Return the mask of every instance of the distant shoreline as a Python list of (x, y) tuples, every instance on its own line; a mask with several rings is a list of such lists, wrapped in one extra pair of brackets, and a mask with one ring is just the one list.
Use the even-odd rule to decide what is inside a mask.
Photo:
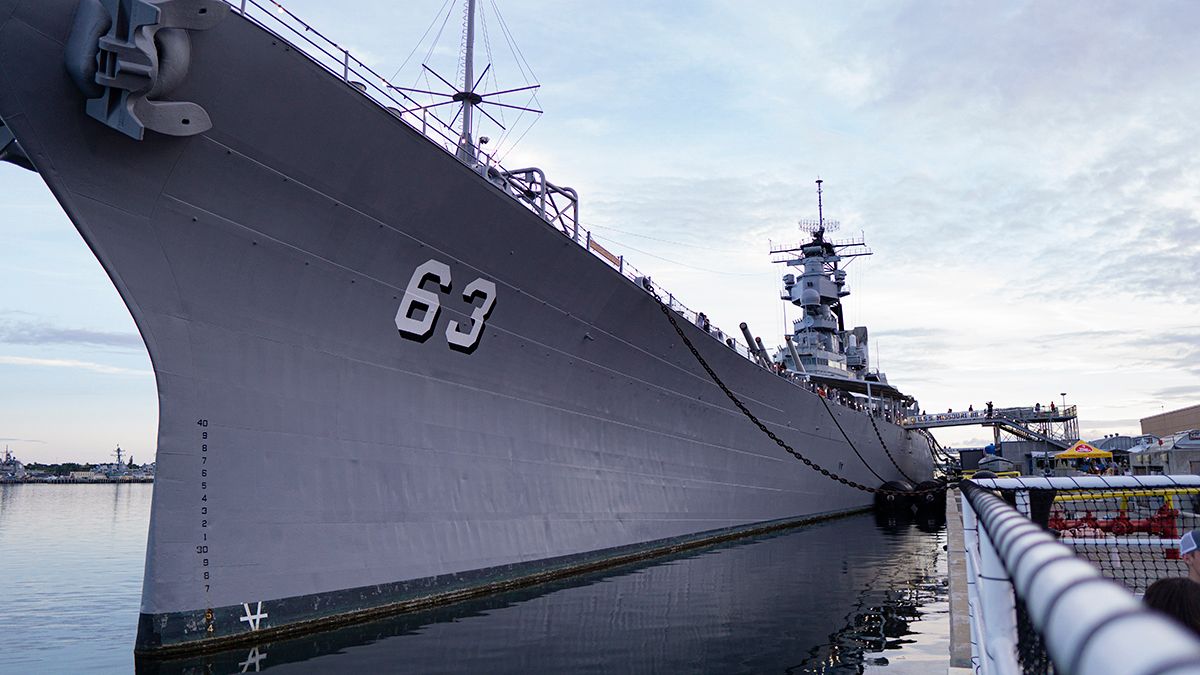
[(11, 480), (9, 479), (0, 479), (0, 484), (7, 485), (32, 484), (109, 484), (132, 483), (154, 483), (153, 478), (108, 478), (86, 479), (56, 478), (42, 478)]

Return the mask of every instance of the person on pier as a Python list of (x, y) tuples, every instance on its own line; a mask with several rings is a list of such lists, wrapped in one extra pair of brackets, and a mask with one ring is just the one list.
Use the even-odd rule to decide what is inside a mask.
[(1193, 530), (1186, 533), (1181, 537), (1179, 547), (1180, 559), (1183, 560), (1188, 570), (1188, 578), (1195, 582), (1200, 583), (1200, 530)]

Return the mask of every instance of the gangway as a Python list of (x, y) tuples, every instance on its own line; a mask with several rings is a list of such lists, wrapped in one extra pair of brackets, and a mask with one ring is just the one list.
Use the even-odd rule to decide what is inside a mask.
[(911, 415), (902, 420), (902, 427), (912, 430), (926, 430), (934, 428), (975, 425), (992, 427), (998, 431), (1003, 430), (1023, 440), (1041, 442), (1066, 450), (1078, 437), (1077, 407), (1073, 405), (1062, 408), (1018, 407), (960, 411), (948, 411), (944, 413)]

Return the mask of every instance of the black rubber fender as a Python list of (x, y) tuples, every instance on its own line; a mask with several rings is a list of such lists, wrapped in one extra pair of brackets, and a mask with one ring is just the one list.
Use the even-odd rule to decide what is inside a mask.
[(915, 486), (914, 503), (919, 513), (933, 515), (946, 512), (946, 483), (935, 480), (927, 480), (919, 483)]
[(884, 482), (875, 494), (874, 506), (877, 513), (911, 513), (913, 502), (912, 492), (913, 488), (911, 483), (901, 480)]

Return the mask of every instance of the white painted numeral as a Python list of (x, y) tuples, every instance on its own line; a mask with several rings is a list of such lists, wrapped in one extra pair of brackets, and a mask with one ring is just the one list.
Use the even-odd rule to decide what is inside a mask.
[[(440, 300), (437, 293), (421, 288), (422, 284), (428, 279), (432, 279), (443, 291), (448, 291), (451, 283), (451, 273), (449, 267), (444, 263), (431, 259), (418, 267), (411, 278), (395, 318), (395, 324), (400, 332), (422, 340), (428, 337), (434, 327), (440, 308)], [(418, 309), (424, 309), (424, 314), (419, 320), (410, 316)]]
[[(401, 334), (423, 342), (432, 334), (440, 309), (440, 295), (435, 291), (421, 287), (428, 281), (433, 281), (442, 292), (448, 292), (451, 287), (451, 269), (444, 263), (430, 259), (415, 270), (409, 282), (395, 317), (395, 323)], [(447, 341), (452, 348), (470, 353), (478, 344), (481, 338), (484, 325), (496, 301), (497, 288), (494, 282), (478, 277), (463, 290), (463, 297), (472, 309), (470, 324), (465, 331), (462, 324), (455, 320), (450, 321), (445, 332)], [(419, 319), (412, 316), (417, 312), (423, 312)], [(482, 299), (478, 307), (474, 304), (477, 299)]]
[(496, 300), (496, 287), (493, 282), (480, 278), (474, 281), (463, 290), (463, 298), (472, 304), (476, 296), (483, 296), (483, 303), (474, 309), (470, 317), (471, 323), (469, 332), (463, 332), (458, 321), (450, 321), (446, 331), (446, 337), (451, 346), (464, 350), (471, 350), (478, 342), (481, 337), (484, 323)]

